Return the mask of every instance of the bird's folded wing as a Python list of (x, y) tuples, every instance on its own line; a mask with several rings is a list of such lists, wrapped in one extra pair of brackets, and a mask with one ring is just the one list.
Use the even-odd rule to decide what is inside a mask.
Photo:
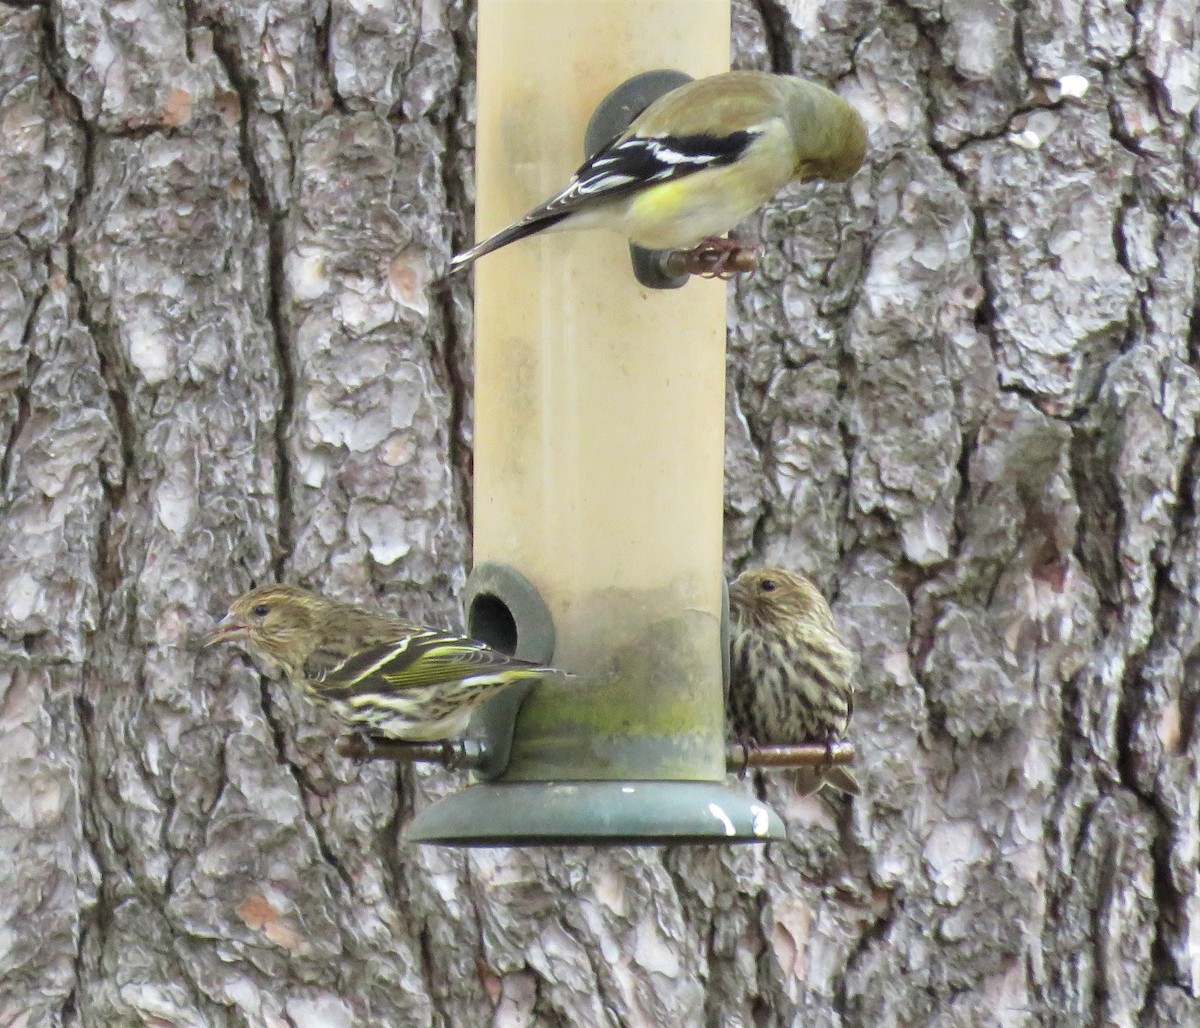
[(499, 653), (479, 642), (436, 631), (422, 631), (393, 641), (365, 648), (314, 678), (313, 682), (322, 693), (331, 698), (347, 698), (361, 693), (384, 690), (391, 691), (455, 682), (470, 678), (536, 669), (538, 665)]
[(599, 151), (579, 168), (569, 185), (563, 191), (529, 214), (525, 220), (534, 221), (568, 213), (586, 203), (616, 199), (653, 184), (679, 178), (710, 168), (731, 164), (742, 156), (761, 132), (756, 130), (740, 130), (721, 135), (695, 135), (675, 137), (619, 137)]

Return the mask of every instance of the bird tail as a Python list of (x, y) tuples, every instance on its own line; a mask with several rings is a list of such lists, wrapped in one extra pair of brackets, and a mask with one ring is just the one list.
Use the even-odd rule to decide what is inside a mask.
[(539, 214), (535, 212), (474, 246), (469, 250), (455, 256), (450, 261), (447, 274), (452, 275), (465, 268), (481, 257), (511, 243), (548, 229), (556, 225), (569, 215), (571, 211), (563, 211), (550, 214)]
[(799, 768), (794, 775), (797, 792), (803, 796), (813, 795), (824, 787), (829, 787), (849, 796), (861, 796), (861, 788), (852, 772), (840, 765), (830, 767)]

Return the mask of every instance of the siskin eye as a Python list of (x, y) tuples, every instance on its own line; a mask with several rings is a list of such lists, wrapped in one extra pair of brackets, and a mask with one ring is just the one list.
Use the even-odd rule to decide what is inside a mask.
[(765, 579), (760, 584), (760, 591), (769, 593), (774, 591), (777, 589), (777, 585), (775, 581), (770, 579)]
[(265, 618), (271, 610), (267, 604), (260, 604), (255, 607), (252, 612), (255, 617), (260, 618)]

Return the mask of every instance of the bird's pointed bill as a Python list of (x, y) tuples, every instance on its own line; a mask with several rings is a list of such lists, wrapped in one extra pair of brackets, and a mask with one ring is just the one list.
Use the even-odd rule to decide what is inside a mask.
[(203, 638), (202, 647), (208, 647), (233, 640), (246, 638), (250, 627), (226, 616)]

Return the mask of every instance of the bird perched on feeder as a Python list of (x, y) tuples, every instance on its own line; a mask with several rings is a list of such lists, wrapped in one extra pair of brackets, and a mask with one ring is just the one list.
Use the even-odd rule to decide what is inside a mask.
[(588, 159), (563, 190), (514, 224), (451, 260), (450, 274), (504, 245), (543, 231), (599, 227), (619, 230), (633, 243), (652, 250), (714, 249), (719, 252), (740, 249), (742, 244), (719, 237), (761, 207), (790, 182), (847, 181), (862, 165), (868, 136), (862, 118), (847, 102), (825, 87), (797, 77), (753, 71), (734, 71), (686, 83), (659, 98), (642, 112), (628, 128)]
[(476, 706), (516, 682), (566, 675), (553, 668), (508, 656), (475, 640), (412, 624), (400, 618), (363, 607), (331, 601), (315, 593), (285, 585), (269, 585), (252, 590), (233, 601), (227, 614), (204, 640), (205, 646), (232, 641), (281, 669), (287, 679), (318, 705), (329, 709), (352, 728), (365, 734), (416, 742), (444, 741), (463, 733)]
[[(729, 588), (731, 655), (729, 714), (735, 734), (768, 745), (793, 745), (805, 742), (831, 743), (845, 738), (853, 708), (852, 677), (858, 662), (840, 638), (827, 601), (807, 577), (778, 568), (747, 570)], [(798, 790), (807, 795), (827, 784), (852, 795), (859, 795), (858, 783), (848, 769), (838, 766), (799, 769)]]

